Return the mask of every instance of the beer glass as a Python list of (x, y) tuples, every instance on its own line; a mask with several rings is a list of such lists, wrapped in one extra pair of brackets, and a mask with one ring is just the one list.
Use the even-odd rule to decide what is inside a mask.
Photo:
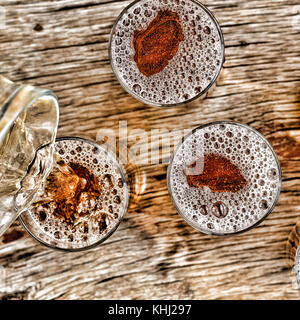
[(20, 215), (19, 220), (29, 234), (40, 243), (50, 248), (63, 250), (71, 252), (91, 249), (102, 243), (116, 231), (128, 207), (129, 195), (129, 187), (127, 183), (127, 175), (115, 156), (95, 142), (77, 137), (62, 137), (55, 140), (55, 146), (53, 168), (43, 186), (38, 192), (36, 199), (27, 210)]
[(52, 91), (38, 88), (24, 84), (16, 84), (0, 75), (0, 236), (4, 233), (11, 224), (19, 215), (24, 210), (29, 206), (34, 199), (36, 192), (43, 181), (48, 174), (52, 166), (53, 156), (53, 146), (56, 136), (59, 117), (59, 108), (57, 99)]
[(288, 239), (286, 245), (286, 260), (288, 268), (291, 270), (291, 274), (292, 284), (294, 288), (300, 289), (300, 221), (298, 221), (291, 231), (288, 237)]
[(278, 159), (271, 145), (260, 133), (246, 125), (229, 121), (220, 121), (206, 124), (191, 131), (176, 148), (168, 166), (168, 174), (167, 179), (169, 192), (173, 203), (178, 212), (192, 227), (206, 234), (219, 235), (232, 235), (247, 231), (261, 222), (271, 213), (279, 197), (281, 185), (281, 171)]
[(109, 47), (109, 53), (112, 70), (122, 86), (130, 95), (146, 104), (153, 106), (178, 106), (192, 101), (200, 97), (205, 97), (209, 90), (215, 83), (221, 71), (225, 58), (224, 40), (220, 26), (213, 14), (203, 5), (199, 1), (193, 0), (180, 1), (176, 0), (135, 0), (121, 12), (114, 25), (111, 32)]
[(293, 269), (296, 279), (299, 290), (300, 288), (300, 247), (298, 247), (296, 254), (295, 264), (293, 268)]

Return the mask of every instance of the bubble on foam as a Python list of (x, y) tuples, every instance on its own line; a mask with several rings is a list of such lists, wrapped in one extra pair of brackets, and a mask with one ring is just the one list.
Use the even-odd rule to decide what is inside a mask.
[[(280, 183), (280, 174), (276, 159), (272, 150), (263, 140), (261, 136), (254, 131), (244, 126), (230, 123), (207, 126), (197, 130), (192, 134), (188, 136), (175, 152), (169, 172), (169, 181), (173, 199), (178, 209), (186, 219), (199, 229), (207, 233), (228, 234), (241, 231), (247, 229), (262, 219), (271, 208), (277, 199)], [(196, 159), (210, 153), (215, 153), (228, 159), (238, 167), (248, 183), (243, 189), (235, 193), (227, 192), (212, 192), (208, 187), (200, 188), (189, 188), (183, 170)], [(220, 145), (224, 143), (224, 149)], [(219, 147), (215, 148), (218, 142)]]
[[(223, 51), (221, 38), (219, 32), (215, 23), (209, 14), (198, 4), (191, 0), (182, 1), (170, 0), (166, 1), (156, 0), (152, 0), (151, 5), (146, 1), (140, 1), (128, 8), (117, 22), (112, 34), (111, 43), (112, 66), (121, 82), (129, 92), (133, 93), (151, 104), (177, 104), (193, 98), (198, 95), (208, 87), (213, 79), (217, 76), (223, 62)], [(135, 53), (132, 42), (135, 30), (145, 30), (160, 10), (169, 10), (178, 13), (183, 31), (185, 40), (180, 43), (177, 53), (164, 69), (159, 73), (148, 78), (139, 71), (133, 57)]]
[[(102, 188), (103, 192), (97, 200), (97, 208), (89, 214), (79, 217), (81, 212), (85, 212), (90, 206), (96, 204), (88, 201), (96, 201), (87, 199), (86, 194), (82, 192), (80, 204), (78, 208), (78, 218), (75, 225), (68, 225), (54, 215), (55, 206), (53, 202), (45, 203), (38, 206), (34, 206), (22, 215), (23, 220), (34, 234), (39, 234), (40, 240), (57, 247), (74, 249), (91, 245), (100, 241), (117, 226), (124, 212), (127, 201), (127, 186), (116, 162), (110, 158), (105, 151), (83, 140), (82, 139), (58, 140), (55, 145), (56, 155), (67, 164), (71, 163), (75, 163), (89, 169), (92, 174), (97, 177)], [(40, 190), (38, 199), (44, 199), (44, 194), (43, 190)]]

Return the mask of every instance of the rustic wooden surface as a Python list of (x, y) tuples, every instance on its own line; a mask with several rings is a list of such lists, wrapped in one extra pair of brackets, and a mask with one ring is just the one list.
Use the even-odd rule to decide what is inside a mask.
[(101, 246), (91, 251), (78, 253), (65, 253), (47, 249), (30, 238), (16, 222), (1, 239), (0, 254), (0, 298), (5, 299), (241, 299), (299, 299), (300, 295), (293, 282), (290, 265), (286, 258), (286, 242), (300, 216), (300, 92), (299, 88), (300, 70), (300, 8), (298, 0), (248, 0), (204, 1), (220, 22), (226, 43), (226, 62), (216, 88), (205, 100), (198, 100), (186, 106), (168, 109), (149, 107), (135, 100), (122, 89), (111, 71), (108, 56), (108, 43), (110, 30), (119, 13), (131, 1), (81, 0), (1, 0), (0, 5), (6, 9), (6, 26), (0, 30), (0, 73), (10, 79), (52, 89), (58, 96), (60, 103), (60, 122), (58, 136), (72, 135), (95, 139), (99, 128), (118, 128), (118, 120), (126, 120), (129, 130), (139, 128), (149, 131), (156, 128), (177, 129), (191, 129), (208, 121), (228, 119), (245, 123), (258, 130), (269, 139), (278, 155), (283, 170), (283, 184), (279, 201), (274, 211), (262, 224), (248, 232), (234, 237), (222, 238), (204, 235), (189, 227), (177, 214), (171, 204), (166, 185), (166, 164), (140, 166), (146, 175), (145, 188), (136, 204), (132, 205), (116, 233)]

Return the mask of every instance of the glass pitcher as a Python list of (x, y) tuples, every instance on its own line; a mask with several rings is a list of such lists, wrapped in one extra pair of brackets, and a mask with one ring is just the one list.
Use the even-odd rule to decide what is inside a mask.
[(11, 224), (19, 215), (23, 211), (29, 206), (34, 199), (36, 192), (45, 178), (51, 170), (53, 158), (54, 144), (56, 136), (59, 117), (59, 108), (57, 99), (53, 92), (45, 89), (36, 88), (30, 85), (16, 84), (12, 82), (0, 75), (0, 236), (4, 233)]

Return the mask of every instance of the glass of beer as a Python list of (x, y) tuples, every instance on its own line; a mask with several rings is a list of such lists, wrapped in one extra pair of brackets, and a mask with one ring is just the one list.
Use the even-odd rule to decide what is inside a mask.
[(56, 96), (51, 91), (34, 87), (30, 85), (18, 84), (12, 82), (0, 75), (0, 169), (0, 237), (23, 210), (27, 208), (33, 200), (39, 187), (49, 172), (52, 166), (53, 153), (59, 116), (59, 108)]
[(294, 227), (292, 229), (288, 237), (288, 239), (286, 245), (286, 260), (288, 268), (292, 271), (291, 274), (292, 284), (294, 288), (299, 289), (300, 289), (300, 221), (298, 221)]
[(206, 94), (216, 81), (222, 68), (224, 60), (224, 39), (219, 24), (211, 12), (198, 1), (190, 0), (137, 0), (124, 9), (116, 21), (111, 32), (109, 47), (110, 60), (113, 72), (124, 89), (135, 98), (149, 105), (156, 106), (175, 106), (190, 102), (197, 98)]
[(298, 289), (300, 289), (300, 247), (298, 247), (296, 254), (295, 260), (295, 264), (293, 268), (293, 271), (295, 275), (297, 284), (298, 285)]
[(167, 179), (169, 192), (173, 203), (178, 212), (186, 222), (196, 229), (206, 234), (219, 235), (228, 235), (237, 234), (248, 230), (262, 222), (273, 209), (279, 197), (281, 185), (281, 171), (279, 162), (275, 153), (268, 141), (258, 132), (246, 125), (234, 122), (221, 121), (203, 125), (195, 129), (183, 139), (182, 143), (176, 148), (169, 164)]
[(50, 248), (71, 251), (87, 250), (98, 245), (108, 238), (118, 227), (127, 208), (129, 191), (125, 174), (118, 161), (106, 150), (93, 141), (75, 137), (57, 138), (55, 145), (54, 162), (52, 170), (43, 185), (38, 191), (38, 195), (28, 210), (21, 214), (19, 220), (32, 237)]

